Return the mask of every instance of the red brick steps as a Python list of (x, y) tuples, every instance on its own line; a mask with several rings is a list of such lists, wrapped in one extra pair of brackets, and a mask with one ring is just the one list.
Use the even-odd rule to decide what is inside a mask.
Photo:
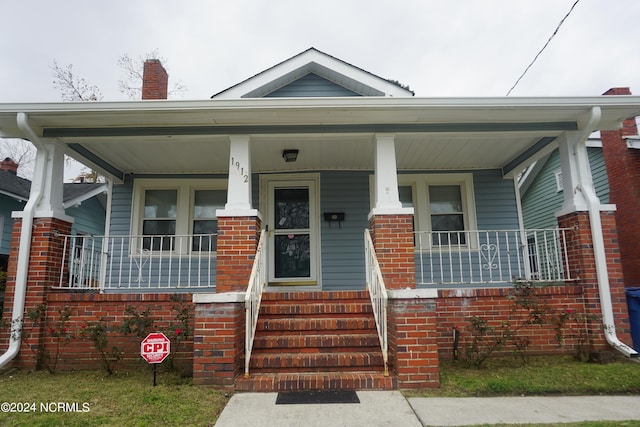
[(236, 381), (236, 391), (268, 391), (334, 389), (397, 389), (397, 378), (384, 375), (384, 363), (369, 298), (367, 292), (287, 292), (283, 293), (267, 293), (263, 297), (250, 364), (250, 378), (239, 377)]

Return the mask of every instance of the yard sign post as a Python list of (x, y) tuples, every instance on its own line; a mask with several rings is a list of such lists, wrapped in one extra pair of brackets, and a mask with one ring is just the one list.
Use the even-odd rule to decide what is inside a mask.
[(156, 381), (157, 365), (166, 359), (170, 353), (170, 341), (162, 332), (155, 332), (149, 334), (141, 343), (141, 356), (149, 363), (153, 364), (153, 386), (156, 386)]

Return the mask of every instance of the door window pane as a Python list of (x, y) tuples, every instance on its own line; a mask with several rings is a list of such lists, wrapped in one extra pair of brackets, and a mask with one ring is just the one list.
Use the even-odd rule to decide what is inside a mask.
[(287, 188), (285, 189), (275, 189), (274, 194), (275, 210), (274, 214), (275, 220), (275, 229), (305, 229), (309, 228), (309, 188)]
[(275, 278), (306, 278), (310, 277), (310, 240), (309, 235), (305, 234), (298, 235), (288, 234), (274, 236), (275, 250)]

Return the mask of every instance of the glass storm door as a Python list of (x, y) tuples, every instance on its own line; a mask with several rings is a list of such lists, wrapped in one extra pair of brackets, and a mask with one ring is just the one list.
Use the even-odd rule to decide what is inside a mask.
[(269, 196), (269, 221), (270, 285), (317, 285), (317, 280), (316, 274), (317, 254), (316, 244), (317, 240), (317, 219), (315, 197), (315, 181), (308, 180), (294, 182), (271, 181), (268, 186)]

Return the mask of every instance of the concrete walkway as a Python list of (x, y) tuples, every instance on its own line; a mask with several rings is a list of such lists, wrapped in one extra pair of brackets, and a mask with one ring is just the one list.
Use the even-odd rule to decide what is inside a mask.
[(384, 426), (401, 427), (450, 426), (490, 424), (563, 423), (585, 421), (597, 421), (640, 420), (640, 396), (535, 397), (463, 398), (405, 398), (399, 391), (357, 391), (361, 403), (341, 404), (294, 404), (276, 405), (277, 393), (247, 393), (234, 395), (218, 419), (215, 427), (318, 427), (322, 426), (341, 427), (371, 427)]

